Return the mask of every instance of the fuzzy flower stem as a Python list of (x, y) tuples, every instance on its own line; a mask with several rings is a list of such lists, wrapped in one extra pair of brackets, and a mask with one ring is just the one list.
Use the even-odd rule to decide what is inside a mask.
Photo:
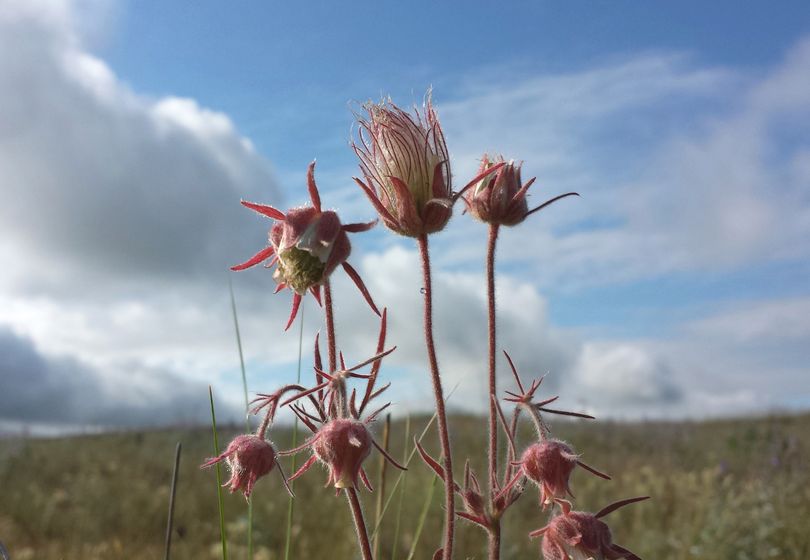
[(539, 440), (542, 441), (546, 439), (546, 427), (543, 422), (538, 409), (530, 403), (524, 403), (522, 406), (529, 414), (535, 426), (538, 436)]
[[(373, 560), (370, 542), (360, 502), (355, 488), (351, 487), (344, 489), (348, 500), (355, 526), (358, 542), (360, 546), (363, 560)], [(327, 338), (329, 369), (329, 373), (333, 374), (337, 369), (336, 348), (336, 342), (332, 296), (330, 283), (328, 279), (324, 283), (324, 303)], [(346, 405), (345, 383), (341, 383), (339, 410), (345, 409)]]
[(336, 342), (333, 309), (331, 285), (328, 279), (324, 283), (324, 304), (327, 335), (328, 357), (328, 361), (329, 373), (334, 373), (337, 369), (336, 354)]
[(361, 505), (355, 488), (351, 487), (344, 489), (346, 495), (353, 515), (358, 540), (361, 546), (362, 556), (363, 560), (373, 560), (369, 539)]
[(445, 477), (445, 530), (443, 552), (443, 559), (448, 560), (452, 558), (454, 535), (454, 511), (455, 513), (452, 460), (450, 442), (442, 385), (437, 361), (433, 336), (431, 271), (427, 233), (417, 237), (422, 261), (423, 274), (424, 318), (425, 337), (430, 365), (437, 415), (439, 436), (443, 458)]
[[(491, 224), (489, 230), (489, 237), (486, 261), (488, 304), (489, 388), (489, 435), (488, 458), (488, 488), (491, 512), (494, 508), (493, 499), (498, 467), (497, 460), (498, 445), (496, 400), (497, 396), (496, 381), (496, 308), (495, 281), (495, 253), (499, 228), (499, 224)], [(493, 522), (493, 527), (488, 531), (489, 553), (489, 560), (496, 560), (500, 558), (500, 519)]]
[(500, 520), (493, 521), (493, 526), (488, 531), (488, 558), (491, 560), (500, 558), (501, 531)]

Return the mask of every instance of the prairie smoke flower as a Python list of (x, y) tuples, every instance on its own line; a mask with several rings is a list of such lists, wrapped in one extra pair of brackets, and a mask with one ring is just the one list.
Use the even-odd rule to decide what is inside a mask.
[[(562, 198), (579, 194), (571, 192), (555, 197), (531, 210), (528, 209), (527, 192), (536, 179), (531, 179), (523, 185), (521, 181), (521, 164), (516, 165), (513, 160), (506, 162), (502, 156), (498, 156), (494, 161), (484, 154), (479, 171), (479, 176), (484, 175), (464, 196), (464, 200), (470, 213), (476, 218), (486, 223), (497, 225), (515, 226), (523, 221), (530, 215)], [(492, 169), (497, 164), (503, 165), (497, 172), (486, 175), (487, 171)]]
[(572, 495), (569, 484), (569, 478), (574, 469), (578, 465), (596, 475), (609, 480), (609, 476), (581, 462), (571, 447), (561, 441), (553, 439), (545, 439), (528, 447), (524, 452), (521, 458), (520, 465), (523, 474), (538, 485), (540, 489), (540, 502), (545, 506), (551, 504), (555, 499), (564, 498), (566, 494)]
[(313, 454), (289, 480), (296, 479), (309, 469), (315, 462), (320, 461), (327, 467), (329, 473), (327, 485), (333, 484), (336, 489), (357, 487), (358, 477), (371, 491), (371, 486), (361, 465), (369, 455), (373, 445), (390, 462), (399, 469), (406, 471), (405, 467), (396, 462), (386, 451), (377, 444), (366, 425), (375, 418), (382, 409), (370, 415), (364, 422), (351, 418), (337, 418), (329, 420), (318, 429), (314, 436), (304, 444), (297, 448), (282, 452), (283, 455), (294, 454), (308, 447), (312, 448)]
[(365, 231), (374, 226), (376, 222), (342, 225), (336, 213), (330, 210), (322, 211), (320, 198), (314, 178), (314, 162), (309, 165), (307, 176), (308, 187), (312, 205), (290, 209), (286, 214), (270, 206), (242, 201), (242, 205), (274, 220), (268, 236), (269, 245), (243, 263), (230, 268), (238, 272), (271, 259), (267, 267), (277, 266), (272, 278), (277, 282), (276, 292), (289, 287), (293, 292), (292, 310), (285, 330), (289, 328), (295, 318), (303, 295), (309, 290), (320, 304), (320, 287), (340, 264), (357, 286), (374, 312), (379, 313), (359, 274), (346, 261), (350, 254), (351, 247), (347, 234)]
[(541, 550), (545, 560), (620, 560), (641, 560), (638, 556), (623, 547), (613, 543), (610, 529), (600, 518), (615, 510), (628, 504), (648, 499), (648, 497), (639, 497), (620, 501), (606, 507), (596, 514), (574, 511), (570, 511), (570, 503), (560, 500), (564, 513), (553, 518), (547, 526), (530, 533), (532, 537), (543, 535)]
[[(388, 100), (378, 104), (369, 102), (364, 105), (366, 117), (358, 117), (359, 128), (358, 141), (353, 143), (353, 148), (360, 161), (360, 168), (365, 180), (353, 178), (366, 194), (388, 228), (399, 234), (410, 237), (418, 237), (443, 230), (452, 215), (452, 206), (461, 193), (453, 193), (448, 152), (441, 126), (428, 94), (421, 114), (417, 109), (411, 115)], [(484, 175), (494, 172), (498, 166), (485, 170)], [(479, 175), (465, 189), (478, 180)]]
[[(276, 453), (271, 444), (264, 439), (252, 434), (236, 436), (230, 443), (224, 452), (216, 457), (208, 459), (201, 467), (210, 467), (219, 462), (225, 461), (230, 470), (231, 476), (224, 486), (228, 487), (231, 493), (241, 490), (248, 499), (257, 480), (271, 471), (276, 464)], [(286, 487), (287, 482), (283, 474), (282, 475)]]

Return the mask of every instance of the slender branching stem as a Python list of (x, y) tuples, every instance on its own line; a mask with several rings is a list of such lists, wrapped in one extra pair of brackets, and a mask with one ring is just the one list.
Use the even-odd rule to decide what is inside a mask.
[(362, 556), (363, 560), (373, 560), (370, 544), (361, 505), (355, 488), (346, 488), (345, 491), (353, 516), (358, 540), (361, 546)]
[(427, 234), (422, 234), (418, 239), (423, 271), (424, 319), (425, 338), (430, 366), (438, 424), (439, 438), (443, 456), (443, 467), (445, 475), (445, 530), (443, 552), (443, 559), (448, 560), (452, 558), (454, 535), (454, 515), (455, 515), (452, 459), (450, 441), (441, 379), (437, 361), (433, 334), (431, 270)]
[[(355, 526), (358, 542), (360, 546), (363, 560), (373, 560), (370, 542), (360, 502), (355, 488), (346, 488), (345, 491), (350, 507)], [(336, 339), (331, 288), (328, 278), (324, 283), (324, 302), (328, 353), (329, 373), (333, 374), (337, 369)], [(337, 409), (342, 410), (346, 406), (345, 383), (340, 383), (340, 396), (341, 404)]]
[[(489, 362), (489, 381), (488, 390), (489, 412), (488, 477), (488, 487), (490, 511), (494, 511), (494, 489), (496, 485), (498, 464), (497, 412), (496, 407), (497, 390), (496, 384), (496, 312), (495, 275), (495, 254), (499, 228), (499, 224), (491, 224), (489, 230), (489, 238), (486, 259), (487, 293), (488, 297), (488, 340)], [(489, 560), (498, 560), (500, 556), (500, 518), (494, 518), (492, 526), (488, 532), (489, 552)]]

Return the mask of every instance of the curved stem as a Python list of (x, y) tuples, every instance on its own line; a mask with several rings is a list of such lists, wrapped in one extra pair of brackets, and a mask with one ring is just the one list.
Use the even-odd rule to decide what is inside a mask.
[(355, 488), (346, 488), (345, 491), (353, 516), (358, 540), (361, 546), (362, 556), (363, 560), (373, 560), (370, 544), (361, 506)]
[(425, 338), (430, 366), (438, 424), (439, 438), (442, 450), (445, 476), (445, 530), (443, 552), (443, 559), (448, 560), (452, 559), (452, 552), (454, 537), (454, 498), (452, 458), (442, 385), (436, 355), (433, 335), (431, 270), (427, 234), (422, 234), (418, 239), (423, 271), (424, 317)]
[[(488, 457), (488, 486), (490, 511), (492, 512), (494, 508), (493, 500), (496, 486), (498, 463), (497, 459), (498, 445), (496, 400), (497, 396), (496, 383), (496, 306), (495, 283), (495, 253), (499, 228), (499, 224), (491, 224), (489, 230), (489, 238), (486, 259), (487, 290), (488, 298), (488, 328), (489, 374), (488, 399), (489, 403), (489, 434)], [(489, 553), (489, 560), (496, 560), (500, 558), (500, 520), (498, 519), (488, 533)]]

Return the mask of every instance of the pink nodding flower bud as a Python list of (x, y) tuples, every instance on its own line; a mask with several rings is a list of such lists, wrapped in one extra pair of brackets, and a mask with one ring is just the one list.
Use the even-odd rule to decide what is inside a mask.
[(201, 467), (208, 467), (225, 460), (231, 472), (231, 476), (224, 486), (229, 487), (231, 493), (241, 489), (247, 499), (249, 497), (257, 480), (271, 471), (276, 463), (276, 453), (271, 444), (262, 438), (252, 435), (239, 435), (234, 438), (223, 453), (218, 456), (207, 460)]
[(334, 484), (335, 488), (356, 488), (362, 464), (371, 452), (372, 437), (364, 423), (352, 419), (338, 418), (330, 421), (320, 429), (312, 446), (316, 457), (329, 468), (329, 482)]
[(609, 527), (603, 522), (595, 518), (593, 514), (573, 511), (566, 515), (560, 515), (554, 518), (549, 524), (542, 543), (542, 552), (545, 560), (567, 560), (571, 558), (586, 560), (590, 558), (607, 559), (624, 558), (612, 551), (612, 537)]
[(360, 167), (366, 182), (354, 178), (373, 204), (388, 228), (404, 236), (415, 237), (441, 231), (450, 219), (455, 198), (452, 192), (449, 155), (441, 127), (428, 95), (425, 102), (423, 113), (410, 114), (389, 101), (365, 104), (366, 117), (358, 117), (359, 139), (352, 145), (360, 161)]
[(521, 182), (521, 166), (510, 159), (507, 163), (501, 155), (494, 161), (490, 160), (488, 156), (484, 154), (479, 172), (483, 173), (498, 163), (505, 164), (497, 172), (487, 175), (465, 193), (464, 199), (471, 214), (476, 218), (486, 223), (497, 225), (513, 226), (522, 222), (526, 217), (529, 211), (526, 196), (526, 192), (535, 179), (531, 179), (524, 187)]
[(544, 527), (529, 534), (533, 537), (543, 535), (541, 550), (545, 560), (641, 560), (638, 556), (625, 548), (614, 543), (610, 529), (600, 518), (626, 505), (648, 499), (646, 496), (623, 500), (613, 503), (595, 514), (570, 510), (570, 505), (564, 500), (559, 500), (563, 510), (561, 514), (555, 517)]
[(569, 486), (569, 478), (577, 463), (578, 457), (568, 445), (558, 440), (547, 440), (529, 446), (524, 452), (521, 458), (521, 469), (526, 476), (540, 487), (540, 501), (544, 506), (552, 503), (555, 498), (562, 498), (571, 493)]

